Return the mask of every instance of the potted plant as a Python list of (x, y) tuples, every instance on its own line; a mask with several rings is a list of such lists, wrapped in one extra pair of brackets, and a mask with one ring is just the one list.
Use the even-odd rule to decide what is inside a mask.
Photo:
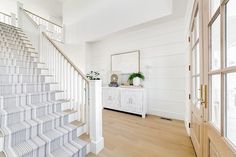
[(100, 80), (100, 73), (95, 71), (92, 71), (85, 76), (90, 80)]
[(145, 78), (142, 72), (137, 72), (139, 73), (133, 73), (129, 76), (128, 80), (133, 82), (133, 85), (136, 86), (140, 86), (141, 82), (141, 80), (145, 80)]

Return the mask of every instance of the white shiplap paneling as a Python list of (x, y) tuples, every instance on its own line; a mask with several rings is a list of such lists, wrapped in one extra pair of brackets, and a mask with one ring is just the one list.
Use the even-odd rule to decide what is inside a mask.
[(186, 43), (184, 40), (184, 19), (179, 19), (174, 21), (169, 21), (164, 23), (154, 24), (138, 30), (120, 33), (107, 38), (98, 42), (90, 44), (90, 51), (87, 60), (87, 70), (97, 70), (102, 73), (103, 83), (107, 84), (109, 79), (107, 74), (110, 70), (110, 55), (117, 53), (135, 50), (140, 50), (141, 54), (141, 71), (145, 73), (146, 79), (144, 85), (147, 90), (148, 104), (148, 113), (171, 118), (184, 119), (186, 100), (186, 68), (187, 60)]

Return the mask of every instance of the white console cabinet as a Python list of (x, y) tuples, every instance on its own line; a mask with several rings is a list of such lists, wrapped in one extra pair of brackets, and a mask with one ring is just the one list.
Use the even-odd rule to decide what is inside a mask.
[(122, 111), (135, 114), (142, 115), (143, 118), (145, 118), (147, 111), (147, 106), (146, 101), (145, 90), (144, 88), (130, 87), (103, 87), (103, 107), (106, 108), (115, 110)]

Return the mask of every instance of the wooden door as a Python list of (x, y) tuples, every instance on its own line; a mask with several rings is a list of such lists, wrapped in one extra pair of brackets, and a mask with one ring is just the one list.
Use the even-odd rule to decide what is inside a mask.
[(190, 42), (191, 64), (191, 124), (190, 131), (192, 142), (194, 146), (196, 153), (198, 157), (202, 157), (203, 151), (203, 146), (204, 124), (204, 115), (203, 94), (203, 90), (204, 86), (203, 85), (204, 81), (203, 68), (204, 63), (203, 62), (204, 57), (203, 48), (203, 33), (201, 25), (202, 25), (202, 1), (200, 0), (196, 0), (194, 6), (191, 23), (190, 30)]
[(205, 138), (206, 144), (206, 151), (204, 151), (204, 156), (209, 157), (236, 157), (236, 87), (236, 0), (208, 0), (207, 9), (209, 16), (206, 27), (208, 27), (207, 39), (204, 39), (208, 46), (205, 47), (205, 51), (206, 51), (208, 55), (208, 59), (206, 62), (205, 67), (207, 82), (209, 93), (208, 97), (209, 101), (208, 110), (208, 119), (206, 127), (206, 134)]

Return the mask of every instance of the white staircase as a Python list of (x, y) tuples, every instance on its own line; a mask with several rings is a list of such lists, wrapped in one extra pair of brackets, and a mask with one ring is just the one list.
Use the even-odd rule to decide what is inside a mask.
[[(3, 145), (4, 154), (8, 157), (52, 157), (84, 157), (86, 154), (86, 147), (88, 143), (79, 139), (78, 129), (83, 126), (84, 122), (79, 125), (73, 125), (72, 121), (77, 119), (75, 118), (71, 118), (75, 111), (71, 107), (70, 101), (64, 98), (65, 94), (60, 90), (58, 90), (58, 84), (54, 82), (54, 75), (50, 75), (48, 70), (45, 64), (39, 62), (39, 55), (33, 47), (27, 37), (21, 29), (13, 26), (2, 23), (0, 23), (0, 137), (2, 135), (4, 140)], [(81, 116), (80, 113), (75, 114)]]

